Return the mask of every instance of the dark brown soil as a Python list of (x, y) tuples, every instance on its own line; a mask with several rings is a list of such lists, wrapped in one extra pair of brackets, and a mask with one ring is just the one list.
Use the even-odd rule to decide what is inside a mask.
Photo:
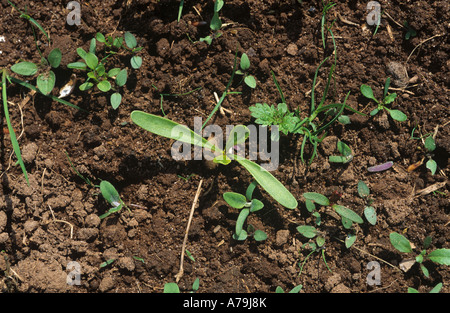
[[(183, 292), (189, 291), (195, 279), (200, 278), (199, 292), (274, 292), (278, 285), (286, 291), (302, 283), (302, 292), (404, 293), (409, 286), (426, 293), (439, 282), (443, 283), (442, 292), (449, 292), (450, 272), (447, 266), (426, 262), (431, 277), (425, 277), (417, 264), (405, 274), (397, 266), (402, 259), (416, 256), (398, 253), (389, 242), (390, 232), (401, 232), (420, 250), (424, 238), (429, 235), (434, 238), (430, 249), (450, 248), (449, 223), (449, 96), (450, 6), (448, 1), (379, 1), (386, 14), (375, 36), (373, 27), (366, 24), (366, 1), (339, 1), (326, 15), (336, 37), (337, 63), (332, 95), (335, 101), (342, 102), (349, 91), (348, 105), (367, 114), (376, 106), (363, 97), (359, 89), (362, 84), (372, 85), (376, 97), (381, 97), (389, 63), (395, 61), (406, 65), (409, 77), (417, 76), (417, 81), (400, 90), (393, 106), (407, 114), (408, 121), (401, 123), (379, 114), (374, 117), (351, 116), (352, 124), (334, 124), (319, 148), (319, 155), (308, 168), (299, 159), (301, 136), (282, 136), (280, 148), (280, 167), (273, 173), (300, 202), (296, 210), (284, 209), (262, 190), (256, 194), (265, 204), (264, 209), (250, 216), (248, 223), (268, 233), (268, 239), (259, 243), (252, 239), (241, 242), (232, 239), (238, 211), (228, 206), (222, 198), (224, 192), (233, 191), (243, 193), (253, 178), (236, 164), (208, 171), (201, 161), (176, 162), (170, 155), (170, 140), (147, 133), (130, 121), (130, 113), (137, 109), (162, 116), (159, 93), (178, 94), (202, 88), (186, 96), (164, 97), (163, 109), (168, 118), (192, 127), (195, 115), (206, 119), (215, 105), (214, 91), (221, 95), (230, 77), (236, 48), (251, 55), (251, 73), (256, 77), (257, 87), (253, 90), (235, 82), (231, 89), (243, 94), (228, 96), (222, 105), (233, 113), (217, 114), (214, 123), (221, 126), (254, 123), (248, 108), (258, 102), (279, 103), (279, 96), (270, 73), (274, 72), (292, 110), (298, 108), (302, 117), (308, 114), (313, 75), (320, 62), (332, 52), (331, 38), (323, 50), (320, 32), (322, 1), (227, 0), (220, 14), (223, 24), (222, 35), (209, 45), (198, 40), (209, 33), (209, 26), (193, 26), (194, 21), (211, 21), (213, 1), (185, 1), (182, 19), (177, 24), (178, 0), (90, 1), (82, 4), (82, 21), (80, 26), (66, 24), (68, 10), (58, 1), (16, 1), (16, 6), (27, 11), (51, 34), (52, 46), (46, 47), (47, 39), (38, 32), (41, 47), (45, 53), (58, 46), (64, 55), (57, 77), (55, 96), (73, 72), (66, 65), (77, 60), (76, 47), (88, 49), (90, 40), (98, 32), (120, 35), (129, 30), (135, 35), (142, 49), (143, 67), (132, 71), (127, 59), (116, 57), (115, 62), (129, 67), (130, 76), (124, 90), (123, 104), (115, 111), (110, 107), (109, 98), (98, 92), (82, 92), (77, 90), (66, 99), (89, 112), (81, 112), (14, 84), (7, 88), (10, 114), (26, 164), (30, 183), (28, 187), (14, 156), (2, 113), (0, 213), (0, 287), (3, 292), (162, 292), (165, 283), (174, 282), (179, 269), (181, 249), (192, 203), (200, 181), (203, 185), (190, 229), (186, 247), (196, 260), (184, 259), (184, 274), (178, 284)], [(321, 228), (326, 234), (325, 257), (332, 272), (328, 271), (319, 253), (312, 254), (299, 277), (299, 265), (310, 252), (301, 246), (309, 240), (295, 230), (298, 225), (312, 225), (313, 220), (304, 207), (302, 193), (315, 191), (329, 196), (335, 191), (343, 193), (339, 203), (363, 215), (363, 202), (355, 191), (359, 179), (368, 184), (379, 217), (375, 227), (365, 223), (356, 227), (357, 240), (349, 250), (342, 242), (347, 234), (340, 222), (324, 213)], [(31, 28), (6, 1), (1, 1), (0, 32), (1, 67), (8, 68), (20, 60), (39, 62)], [(111, 181), (129, 208), (101, 220), (97, 217), (111, 208), (96, 188), (88, 186), (70, 167), (65, 151), (79, 172), (97, 184), (102, 180)], [(424, 157), (423, 142), (409, 138), (415, 126), (424, 134), (436, 132), (438, 172), (434, 175), (423, 165), (409, 173), (406, 168)], [(328, 163), (328, 156), (335, 153), (336, 139), (346, 142), (354, 152), (354, 159), (345, 166)], [(66, 284), (67, 264), (72, 261), (79, 262), (81, 275), (80, 286)], [(367, 264), (372, 261), (380, 262), (381, 285), (369, 286)], [(369, 174), (366, 167), (394, 160), (394, 166), (387, 171)], [(329, 67), (328, 62), (319, 73), (318, 95), (322, 93)], [(420, 190), (438, 183), (444, 183), (437, 193), (416, 194)], [(417, 36), (405, 40), (404, 20), (417, 31)], [(116, 261), (104, 267), (99, 266), (111, 258)]]

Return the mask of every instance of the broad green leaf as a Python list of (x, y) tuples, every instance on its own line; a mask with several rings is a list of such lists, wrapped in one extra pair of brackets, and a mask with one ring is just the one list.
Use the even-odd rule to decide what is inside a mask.
[(243, 226), (250, 212), (251, 211), (247, 208), (241, 210), (238, 216), (235, 227), (235, 232), (238, 237), (243, 230)]
[(196, 278), (192, 286), (192, 290), (195, 291), (197, 291), (199, 289), (200, 279), (198, 278)]
[(424, 144), (425, 148), (430, 152), (434, 151), (436, 147), (435, 141), (433, 137), (430, 135), (425, 139)]
[(104, 43), (106, 43), (106, 40), (103, 34), (98, 32), (97, 34), (96, 32), (96, 38), (99, 42)]
[(135, 36), (131, 33), (127, 31), (124, 35), (125, 42), (128, 47), (132, 49), (136, 47), (137, 46), (137, 42)]
[(215, 12), (212, 18), (210, 23), (210, 27), (213, 31), (217, 31), (222, 27), (222, 23), (217, 12)]
[(341, 220), (342, 224), (343, 225), (345, 229), (351, 229), (353, 225), (353, 221), (343, 216), (341, 216)]
[(244, 71), (248, 70), (250, 66), (250, 61), (247, 54), (245, 53), (243, 53), (241, 57), (240, 64), (240, 68)]
[(431, 172), (432, 175), (434, 175), (437, 169), (437, 165), (436, 161), (432, 160), (434, 159), (429, 159), (426, 163), (426, 168), (428, 168)]
[(438, 283), (429, 293), (439, 293), (443, 285), (442, 283)]
[(233, 192), (225, 192), (223, 195), (224, 200), (232, 207), (237, 209), (241, 209), (242, 208), (247, 204), (247, 200), (245, 196), (241, 194)]
[(121, 70), (120, 68), (114, 68), (110, 70), (109, 70), (107, 74), (108, 77), (112, 78), (117, 76)]
[(92, 38), (90, 42), (89, 52), (95, 54), (96, 50), (96, 39), (94, 38)]
[(369, 116), (373, 116), (376, 115), (379, 111), (379, 109), (377, 108), (373, 110), (369, 113), (371, 115)]
[(295, 287), (290, 291), (288, 292), (291, 293), (299, 293), (303, 286), (302, 285), (298, 285)]
[(348, 156), (352, 154), (352, 150), (351, 149), (348, 145), (343, 142), (339, 140), (337, 143), (337, 148), (340, 153), (344, 156)]
[(284, 290), (281, 288), (283, 287), (277, 286), (275, 292), (276, 293), (284, 293)]
[(257, 164), (249, 160), (241, 158), (236, 156), (236, 160), (243, 166), (248, 170), (262, 188), (278, 202), (285, 207), (291, 209), (295, 209), (298, 205), (297, 201), (293, 195), (289, 192), (283, 184), (279, 181), (268, 171)]
[(305, 202), (306, 209), (310, 212), (313, 212), (315, 210), (315, 206), (314, 201), (310, 200), (311, 199), (306, 199)]
[(398, 110), (388, 110), (388, 111), (390, 115), (394, 120), (402, 122), (407, 120), (407, 116), (402, 112)]
[(97, 84), (97, 88), (103, 92), (107, 92), (111, 89), (111, 85), (109, 81), (105, 80), (102, 81), (101, 81)]
[(327, 206), (330, 204), (329, 199), (325, 196), (321, 194), (313, 192), (305, 192), (307, 193), (303, 193), (303, 197), (316, 203), (323, 206)]
[(329, 162), (334, 163), (347, 163), (349, 160), (349, 158), (344, 156), (331, 155), (333, 156), (329, 156)]
[(120, 203), (120, 198), (119, 194), (115, 188), (110, 182), (103, 180), (100, 184), (100, 190), (102, 195), (105, 199), (106, 200), (115, 207), (117, 207), (117, 204)]
[(219, 12), (223, 6), (224, 2), (223, 0), (216, 0), (214, 4), (214, 12)]
[(248, 233), (244, 230), (242, 230), (238, 236), (235, 232), (232, 236), (232, 238), (236, 240), (241, 241), (245, 240), (248, 236)]
[(333, 209), (340, 215), (352, 221), (360, 224), (363, 223), (363, 220), (358, 214), (353, 211), (352, 210), (340, 205), (333, 205)]
[(95, 85), (91, 82), (86, 82), (82, 84), (81, 84), (79, 88), (82, 92), (83, 91), (87, 90), (93, 87)]
[(354, 234), (348, 234), (350, 235), (346, 236), (345, 243), (346, 248), (350, 248), (356, 240), (356, 235)]
[(307, 225), (301, 225), (296, 228), (298, 232), (307, 238), (313, 238), (317, 235), (317, 231), (315, 227)]
[(118, 108), (121, 103), (122, 97), (120, 93), (116, 92), (111, 95), (110, 100), (111, 105), (114, 110)]
[(55, 48), (50, 52), (48, 56), (48, 60), (50, 64), (53, 68), (55, 68), (59, 67), (62, 58), (62, 54), (60, 49), (59, 48)]
[(267, 239), (267, 235), (264, 231), (258, 230), (255, 231), (253, 236), (256, 241), (262, 241)]
[(37, 77), (37, 81), (36, 79), (38, 89), (44, 94), (47, 95), (51, 92), (55, 85), (56, 78), (54, 73), (52, 72), (54, 71), (50, 71), (47, 73), (41, 74)]
[(260, 200), (256, 199), (252, 199), (250, 208), (250, 212), (255, 212), (261, 210), (264, 206), (264, 205)]
[(103, 64), (101, 63), (99, 63), (96, 69), (97, 77), (101, 77), (105, 74), (106, 70)]
[(176, 283), (170, 282), (172, 283), (167, 283), (164, 285), (164, 289), (163, 293), (180, 293), (180, 291), (178, 285)]
[(68, 68), (73, 69), (85, 70), (87, 69), (87, 65), (83, 62), (72, 62), (74, 63), (69, 63), (67, 66)]
[(98, 59), (96, 55), (90, 52), (87, 52), (85, 56), (85, 61), (88, 67), (92, 69), (95, 69), (98, 64)]
[(364, 209), (364, 215), (369, 223), (372, 225), (375, 225), (377, 220), (377, 216), (375, 208), (374, 208), (370, 206)]
[(256, 86), (256, 81), (254, 77), (255, 76), (248, 75), (250, 76), (246, 76), (244, 79), (245, 84), (251, 88), (255, 88)]
[(378, 100), (374, 97), (372, 89), (370, 86), (363, 84), (360, 88), (361, 92), (365, 97), (370, 99), (373, 100), (378, 103)]
[(359, 182), (358, 180), (357, 188), (358, 194), (361, 198), (365, 198), (369, 196), (370, 194), (370, 190), (368, 186), (364, 182), (360, 180)]
[(143, 62), (142, 57), (138, 56), (133, 56), (130, 61), (132, 68), (137, 69), (139, 69), (141, 67), (142, 63)]
[(418, 293), (420, 292), (416, 289), (411, 287), (408, 287), (407, 292), (410, 293)]
[(316, 242), (318, 247), (322, 247), (325, 243), (325, 238), (323, 236), (319, 236), (316, 238)]
[(127, 78), (127, 69), (123, 69), (116, 75), (116, 79), (115, 80), (117, 85), (121, 87), (122, 86), (126, 84)]
[(21, 63), (14, 64), (11, 68), (12, 71), (20, 75), (26, 76), (30, 76), (36, 74), (38, 69), (37, 65), (33, 63), (29, 62), (19, 62)]
[(140, 111), (133, 111), (131, 114), (131, 119), (135, 124), (148, 131), (161, 136), (183, 142), (207, 148), (213, 151), (219, 150), (213, 144), (209, 142), (204, 138), (187, 127), (168, 119), (148, 113)]
[(427, 258), (436, 263), (445, 265), (449, 266), (450, 264), (450, 249), (446, 249), (444, 248), (442, 249), (437, 249), (431, 252), (427, 255)]
[(399, 251), (404, 253), (408, 253), (412, 252), (411, 244), (410, 243), (408, 239), (404, 236), (396, 232), (391, 232), (389, 238), (390, 236), (390, 241), (393, 246)]

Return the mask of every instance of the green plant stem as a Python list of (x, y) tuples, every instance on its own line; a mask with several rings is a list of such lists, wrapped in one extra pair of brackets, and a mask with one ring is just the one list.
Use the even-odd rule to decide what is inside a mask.
[(29, 181), (26, 169), (23, 160), (21, 156), (20, 148), (13, 128), (10, 120), (8, 107), (6, 86), (7, 70), (3, 68), (2, 75), (2, 96), (4, 112), (5, 118), (7, 123), (8, 133), (9, 131), (12, 146), (19, 163), (28, 185), (29, 185)]

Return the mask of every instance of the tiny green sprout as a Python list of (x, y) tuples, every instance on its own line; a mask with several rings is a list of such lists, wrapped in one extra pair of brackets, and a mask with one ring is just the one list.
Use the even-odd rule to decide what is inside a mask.
[(411, 38), (416, 36), (417, 34), (416, 30), (410, 26), (408, 22), (406, 20), (404, 23), (404, 27), (406, 28), (405, 39), (408, 40)]
[[(163, 293), (181, 293), (181, 292), (177, 283), (173, 282), (165, 283)], [(200, 283), (200, 282), (199, 278), (196, 278), (192, 286), (192, 291), (190, 291), (190, 293), (194, 293), (198, 291)]]
[(337, 143), (337, 148), (341, 155), (337, 156), (335, 155), (329, 156), (329, 162), (336, 163), (342, 163), (344, 164), (350, 162), (353, 158), (352, 150), (351, 149), (348, 145), (343, 142), (339, 140)]
[(369, 198), (370, 192), (370, 190), (366, 183), (360, 180), (359, 182), (358, 180), (357, 190), (358, 194), (365, 202), (364, 215), (367, 220), (371, 225), (375, 225), (377, 220), (377, 214), (375, 208), (371, 205), (373, 201), (374, 200)]
[[(439, 293), (441, 291), (443, 284), (441, 283), (443, 282), (439, 283), (429, 291), (430, 295), (432, 293)], [(418, 293), (420, 292), (416, 289), (411, 287), (408, 287), (407, 292), (410, 293)]]
[(127, 207), (121, 199), (119, 194), (116, 189), (112, 184), (107, 181), (103, 180), (100, 184), (100, 190), (102, 195), (108, 203), (112, 205), (112, 208), (110, 209), (105, 213), (100, 216), (100, 220), (108, 216), (113, 213), (120, 211), (124, 206)]
[(114, 259), (108, 259), (108, 260), (102, 263), (101, 263), (99, 267), (102, 268), (103, 268), (111, 264), (116, 260)]
[(245, 195), (233, 192), (227, 192), (223, 194), (224, 200), (232, 207), (237, 209), (241, 209), (236, 222), (235, 228), (235, 232), (233, 235), (233, 239), (238, 240), (245, 240), (249, 234), (253, 236), (256, 241), (262, 241), (267, 239), (267, 234), (260, 230), (256, 230), (253, 225), (248, 225), (247, 230), (244, 230), (244, 225), (247, 218), (250, 212), (255, 212), (260, 210), (265, 206), (259, 199), (254, 199), (252, 195), (257, 183), (254, 181), (248, 187)]
[(317, 230), (311, 226), (303, 225), (304, 227), (300, 226), (296, 228), (302, 227), (299, 232), (307, 234), (308, 238), (313, 238), (317, 235), (315, 242), (311, 241), (303, 244), (301, 248), (307, 248), (311, 249), (311, 253), (310, 251), (302, 262), (298, 264), (300, 268), (298, 276), (300, 276), (303, 270), (304, 266), (311, 255), (316, 252), (321, 254), (324, 262), (329, 272), (333, 272), (330, 268), (327, 263), (325, 255), (325, 237)]
[(434, 139), (432, 135), (430, 135), (425, 139), (424, 144), (425, 148), (427, 152), (426, 156), (428, 157), (428, 161), (426, 163), (426, 168), (430, 170), (432, 175), (436, 174), (437, 166), (437, 162), (431, 157), (433, 157), (433, 153), (436, 148), (436, 144)]
[[(420, 253), (416, 253), (416, 258), (412, 260), (406, 260), (400, 264), (400, 268), (405, 271), (408, 271), (411, 266), (415, 263), (419, 264), (423, 274), (429, 279), (429, 270), (425, 267), (424, 262), (428, 260), (438, 264), (450, 266), (450, 249), (443, 248), (441, 249), (436, 249), (428, 253), (427, 250), (430, 247), (432, 240), (431, 236), (427, 236), (424, 240), (423, 244), (423, 248)], [(400, 252), (405, 253), (412, 253), (414, 252), (411, 244), (407, 238), (403, 235), (396, 232), (391, 232), (389, 238), (390, 236), (390, 241), (393, 247)], [(407, 263), (411, 265), (408, 268), (401, 264), (407, 264)]]
[(370, 86), (363, 84), (360, 88), (362, 94), (365, 97), (376, 102), (378, 107), (370, 112), (370, 115), (373, 116), (383, 109), (387, 111), (390, 115), (392, 119), (402, 122), (407, 120), (407, 116), (399, 110), (390, 109), (385, 106), (395, 101), (397, 94), (395, 93), (388, 94), (388, 90), (390, 85), (390, 78), (388, 77), (385, 82), (382, 102), (376, 99)]
[[(299, 293), (303, 286), (303, 285), (299, 284), (301, 285), (298, 285), (293, 288), (288, 292), (290, 293)], [(282, 287), (278, 286), (277, 285), (275, 292), (276, 293), (284, 293), (284, 291)]]
[(254, 77), (254, 76), (248, 74), (248, 72), (247, 72), (250, 67), (250, 61), (248, 55), (244, 52), (241, 57), (240, 64), (240, 69), (236, 70), (236, 74), (241, 75), (243, 75), (243, 80), (246, 85), (251, 88), (255, 88), (256, 86), (256, 81)]

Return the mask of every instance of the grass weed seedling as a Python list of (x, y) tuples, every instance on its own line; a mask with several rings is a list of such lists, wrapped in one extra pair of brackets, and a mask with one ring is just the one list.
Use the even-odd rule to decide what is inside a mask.
[(223, 194), (224, 200), (233, 208), (241, 210), (236, 221), (235, 232), (233, 235), (233, 239), (238, 240), (245, 240), (249, 234), (253, 236), (256, 241), (262, 241), (267, 239), (267, 234), (260, 230), (256, 230), (252, 225), (248, 225), (247, 231), (243, 229), (244, 224), (248, 216), (251, 212), (255, 212), (261, 210), (265, 205), (259, 200), (253, 198), (253, 192), (257, 184), (254, 180), (248, 187), (245, 195), (233, 192), (227, 192)]
[(385, 106), (395, 101), (397, 94), (393, 93), (389, 94), (388, 91), (390, 84), (390, 78), (388, 77), (385, 82), (383, 93), (383, 97), (381, 101), (375, 98), (373, 91), (371, 87), (365, 84), (361, 85), (360, 90), (364, 97), (374, 101), (377, 103), (377, 107), (369, 113), (372, 117), (382, 110), (386, 110), (390, 115), (392, 119), (402, 122), (407, 120), (407, 116), (399, 110), (391, 109)]
[[(125, 32), (124, 37), (114, 37), (110, 36), (106, 37), (101, 33), (97, 33), (90, 43), (89, 51), (87, 52), (81, 47), (76, 50), (78, 54), (83, 61), (79, 62), (75, 62), (68, 64), (68, 68), (79, 70), (87, 72), (87, 80), (78, 87), (82, 92), (90, 89), (95, 86), (102, 92), (107, 93), (111, 91), (110, 102), (113, 109), (117, 109), (122, 101), (122, 96), (120, 89), (126, 84), (128, 76), (127, 68), (116, 68), (107, 69), (108, 65), (108, 60), (114, 55), (118, 54), (131, 53), (132, 55), (130, 62), (132, 68), (137, 69), (142, 65), (142, 57), (134, 55), (143, 48), (137, 46), (137, 42), (134, 36), (129, 32)], [(101, 55), (103, 56), (100, 60), (96, 50), (97, 45), (97, 41), (103, 44), (105, 48)]]
[(236, 70), (236, 74), (241, 75), (243, 75), (243, 80), (246, 85), (251, 88), (255, 88), (256, 86), (256, 81), (254, 77), (248, 73), (248, 69), (250, 68), (250, 61), (248, 55), (244, 52), (241, 57), (240, 64), (240, 69)]
[(329, 162), (336, 163), (342, 163), (344, 164), (350, 162), (353, 158), (353, 154), (351, 149), (348, 145), (343, 142), (339, 140), (338, 140), (337, 144), (337, 148), (341, 155), (337, 156), (335, 155), (329, 156)]
[[(428, 260), (438, 264), (450, 266), (450, 249), (443, 248), (441, 249), (436, 249), (428, 253), (427, 250), (430, 246), (432, 242), (432, 238), (433, 237), (429, 236), (424, 239), (423, 245), (423, 249), (417, 254), (416, 252), (416, 257), (412, 259), (405, 260), (400, 264), (400, 268), (405, 271), (407, 271), (416, 263), (418, 263), (424, 275), (428, 278), (430, 277), (428, 269), (425, 267), (424, 262)], [(393, 247), (400, 252), (405, 253), (414, 253), (412, 245), (408, 239), (403, 235), (393, 231), (390, 235), (390, 241)]]
[[(199, 146), (219, 155), (213, 159), (215, 163), (226, 165), (233, 161), (237, 162), (242, 166), (253, 176), (260, 186), (264, 189), (278, 202), (287, 208), (292, 209), (297, 208), (297, 201), (293, 195), (288, 191), (284, 185), (280, 182), (269, 172), (256, 163), (247, 159), (243, 158), (238, 155), (228, 153), (233, 146), (245, 143), (249, 135), (249, 129), (242, 125), (235, 126), (231, 133), (230, 137), (226, 145), (226, 149), (222, 150), (218, 148), (213, 144), (200, 135), (185, 126), (168, 119), (141, 111), (133, 111), (131, 114), (131, 120), (137, 125), (145, 130), (161, 136), (192, 145)], [(239, 134), (244, 134), (244, 136), (239, 138), (234, 138), (234, 133)], [(238, 128), (244, 129), (244, 131), (237, 131)], [(176, 126), (177, 131), (173, 131)]]

